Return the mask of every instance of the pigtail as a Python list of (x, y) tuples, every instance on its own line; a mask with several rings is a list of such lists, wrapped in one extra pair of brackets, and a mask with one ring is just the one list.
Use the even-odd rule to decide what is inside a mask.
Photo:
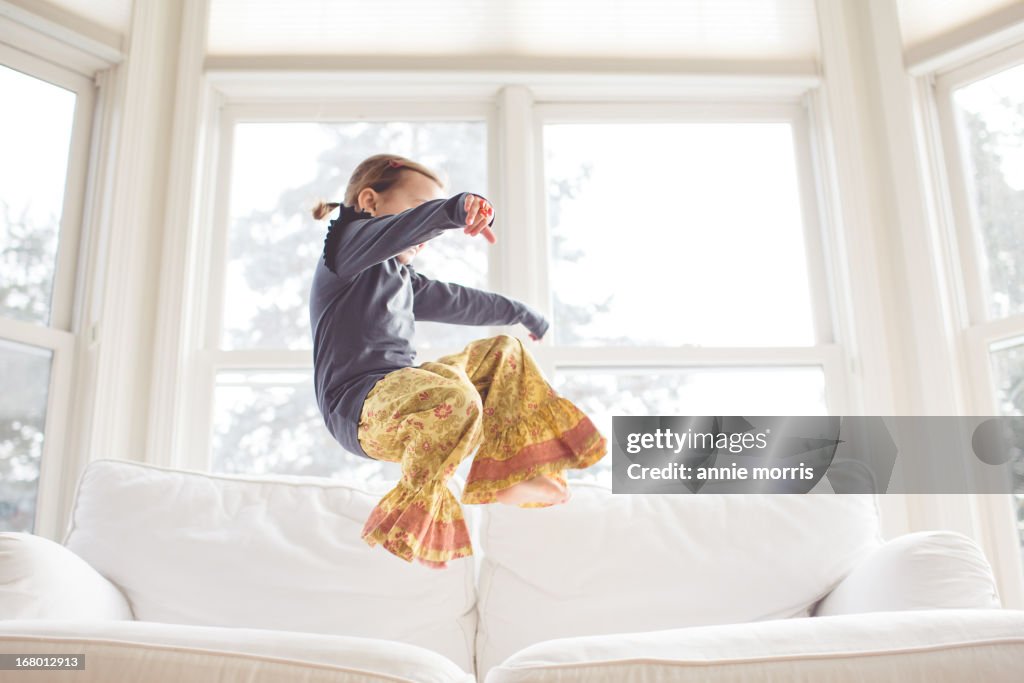
[(312, 217), (317, 220), (322, 220), (331, 212), (342, 205), (339, 203), (319, 201), (312, 210)]

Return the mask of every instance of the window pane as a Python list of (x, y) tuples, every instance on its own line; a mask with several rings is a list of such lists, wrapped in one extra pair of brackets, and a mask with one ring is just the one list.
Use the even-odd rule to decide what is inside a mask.
[(616, 124), (549, 124), (544, 127), (544, 140), (557, 343), (588, 345), (811, 345), (815, 343), (792, 128), (788, 123), (722, 123)]
[(953, 95), (962, 145), (962, 155), (966, 161), (970, 200), (981, 242), (981, 265), (985, 272), (983, 284), (987, 291), (987, 305), (990, 318), (999, 318), (1024, 312), (1024, 243), (1022, 229), (1024, 222), (1024, 64), (956, 90)]
[(327, 430), (317, 406), (310, 371), (231, 370), (217, 373), (214, 397), (214, 423), (212, 439), (212, 471), (225, 473), (280, 474), (330, 477), (360, 485), (371, 485), (401, 475), (397, 465), (351, 455), (337, 443)]
[(4, 380), (4, 389), (0, 394), (0, 531), (33, 531), (39, 475), (43, 445), (52, 351), (0, 339), (0, 375)]
[(53, 283), (75, 103), (75, 93), (0, 65), (0, 156), (0, 316), (36, 323), (49, 324)]
[[(989, 349), (992, 373), (996, 383), (996, 402), (998, 414), (1024, 416), (1024, 337), (1019, 337), (992, 344)], [(1022, 558), (1024, 558), (1024, 491), (1015, 491), (1013, 498), (1015, 514), (1021, 547)], [(1024, 471), (1018, 474), (1024, 477)]]
[(1024, 415), (1024, 336), (996, 343), (990, 346), (990, 357), (992, 373), (996, 383), (996, 402), (998, 413), (1005, 415)]
[[(824, 375), (821, 366), (766, 368), (664, 368), (652, 369), (589, 367), (564, 368), (556, 371), (553, 386), (557, 392), (575, 402), (610, 441), (613, 416), (682, 415), (827, 415)], [(609, 454), (590, 470), (568, 472), (575, 476), (587, 478), (593, 475), (610, 486), (611, 450)]]
[[(486, 123), (480, 122), (356, 123), (331, 124), (311, 123), (239, 123), (235, 128), (222, 345), (225, 349), (270, 348), (311, 349), (308, 297), (314, 269), (323, 249), (328, 221), (314, 221), (309, 212), (317, 200), (342, 201), (349, 177), (357, 164), (369, 155), (384, 152), (399, 153), (436, 169), (449, 179), (446, 194), (468, 191), (487, 195)], [(428, 243), (415, 261), (417, 270), (431, 277), (475, 287), (487, 286), (487, 241), (452, 230)], [(427, 323), (417, 324), (417, 346), (462, 345), (479, 336), (478, 328)]]

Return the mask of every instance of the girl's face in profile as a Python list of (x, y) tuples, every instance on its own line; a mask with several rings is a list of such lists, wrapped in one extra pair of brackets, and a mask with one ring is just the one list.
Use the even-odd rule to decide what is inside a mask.
[[(446, 198), (442, 188), (426, 176), (415, 171), (403, 170), (400, 175), (402, 179), (385, 193), (377, 193), (371, 188), (365, 188), (359, 197), (360, 208), (368, 211), (374, 216), (392, 215), (415, 207), (427, 201)], [(424, 247), (426, 243), (421, 243), (404, 251), (396, 256), (401, 264), (409, 264), (418, 252)]]

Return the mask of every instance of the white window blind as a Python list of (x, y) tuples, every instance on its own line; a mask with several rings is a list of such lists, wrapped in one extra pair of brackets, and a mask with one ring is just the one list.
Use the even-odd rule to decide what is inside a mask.
[(904, 45), (909, 46), (918, 44), (978, 19), (988, 14), (1019, 2), (1019, 0), (899, 0), (897, 2)]
[(549, 56), (762, 58), (813, 59), (818, 54), (814, 0), (637, 0), (629, 3), (614, 0), (394, 0), (372, 3), (332, 0), (211, 0), (209, 51), (213, 54), (340, 54), (437, 55), (479, 54)]

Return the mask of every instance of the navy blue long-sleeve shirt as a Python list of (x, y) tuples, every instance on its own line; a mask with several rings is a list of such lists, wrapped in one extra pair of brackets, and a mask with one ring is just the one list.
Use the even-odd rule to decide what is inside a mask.
[(450, 198), (432, 200), (398, 214), (374, 217), (342, 204), (340, 216), (329, 224), (322, 255), (317, 264), (310, 292), (310, 318), (313, 341), (314, 383), (318, 404), (328, 430), (343, 447), (355, 454), (368, 457), (358, 441), (357, 432), (364, 399), (374, 384), (391, 371), (416, 365), (416, 352), (411, 346), (417, 320), (473, 325), (503, 325), (521, 323), (539, 339), (550, 326), (542, 314), (520, 301), (496, 293), (431, 279), (395, 258), (405, 250), (442, 234), (445, 230), (466, 227), (465, 199), (468, 193), (460, 193)]

